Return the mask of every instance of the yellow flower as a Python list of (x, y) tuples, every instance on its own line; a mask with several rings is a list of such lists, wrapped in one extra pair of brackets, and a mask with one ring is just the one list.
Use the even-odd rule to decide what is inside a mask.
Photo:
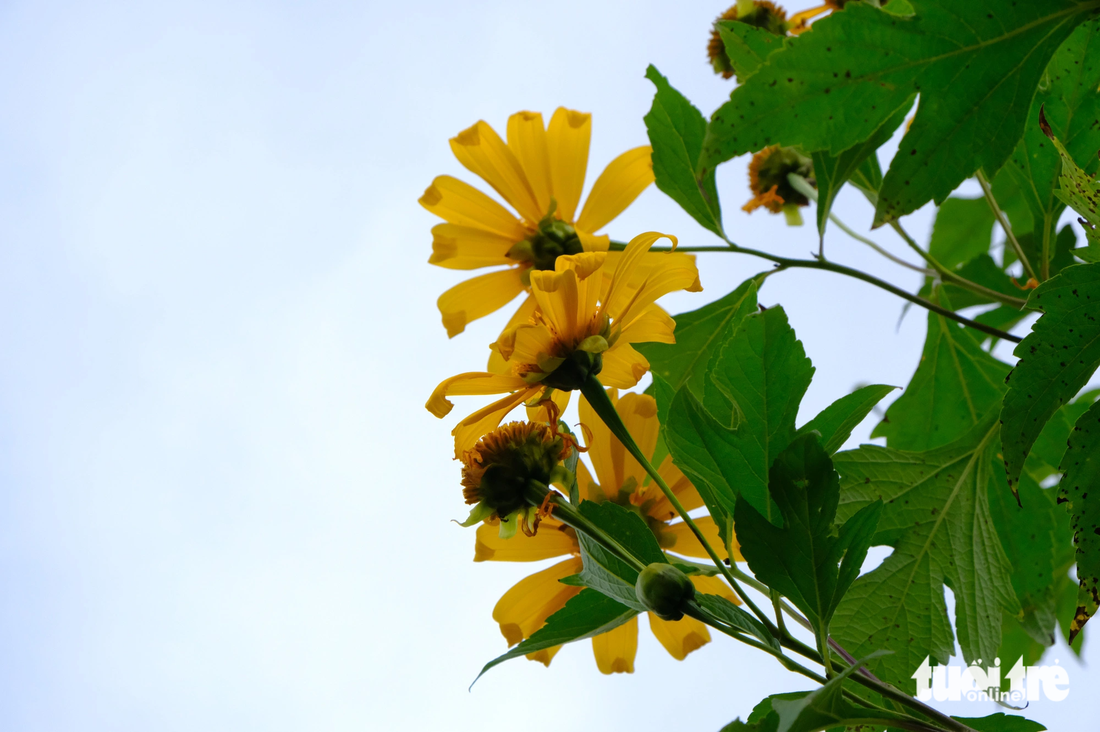
[[(575, 532), (551, 516), (543, 520), (537, 535), (502, 539), (493, 523), (482, 524), (477, 531), (474, 561), (536, 561), (564, 556), (562, 561), (527, 577), (508, 590), (494, 608), (493, 615), (509, 645), (514, 645), (541, 628), (546, 620), (582, 588), (561, 584), (559, 580), (582, 571), (580, 552)], [(592, 431), (588, 454), (599, 482), (593, 479), (583, 463), (577, 462), (577, 480), (582, 500), (612, 501), (635, 510), (644, 518), (664, 550), (687, 557), (706, 559), (709, 555), (684, 523), (676, 518), (674, 510), (655, 483), (646, 484), (646, 472), (581, 398), (580, 406), (581, 421)], [(636, 618), (593, 639), (593, 650), (601, 673), (633, 672), (639, 625)], [(665, 621), (648, 612), (648, 621), (655, 638), (679, 661), (711, 640), (707, 628), (701, 621), (686, 617), (678, 621)], [(653, 397), (626, 393), (615, 405), (628, 429), (647, 458), (654, 454), (659, 426)], [(688, 511), (704, 505), (697, 491), (667, 456), (658, 470)], [(698, 592), (720, 595), (737, 603), (729, 586), (719, 578), (694, 575), (690, 577)], [(721, 544), (716, 525), (708, 515), (695, 520), (716, 550)], [(547, 665), (561, 646), (527, 655)], [(735, 545), (735, 560), (743, 560)], [(608, 391), (616, 402), (616, 390)]]
[(750, 189), (755, 196), (741, 208), (748, 214), (762, 206), (773, 213), (796, 211), (798, 207), (808, 206), (809, 199), (791, 186), (787, 177), (789, 173), (795, 173), (804, 177), (813, 185), (813, 165), (811, 159), (803, 155), (797, 148), (774, 145), (765, 148), (753, 155), (748, 168), (750, 181)]
[[(531, 269), (553, 270), (557, 256), (608, 250), (609, 238), (593, 234), (621, 213), (654, 180), (650, 146), (631, 149), (613, 160), (597, 179), (582, 210), (577, 214), (586, 174), (591, 126), (591, 115), (559, 107), (545, 128), (540, 112), (520, 112), (509, 117), (506, 142), (482, 120), (450, 139), (451, 149), (461, 164), (486, 182), (513, 208), (514, 213), (469, 184), (447, 175), (436, 177), (420, 199), (421, 205), (447, 222), (433, 227), (433, 252), (429, 262), (446, 268), (468, 270), (499, 266), (506, 268), (472, 278), (448, 290), (437, 300), (443, 323), (450, 338), (463, 331), (467, 323), (498, 310), (527, 289)], [(514, 316), (511, 325), (528, 320), (535, 306), (529, 296)]]
[(835, 10), (842, 10), (849, 0), (826, 0), (822, 5), (799, 12), (793, 15), (789, 20), (790, 28), (789, 32), (793, 35), (798, 35), (810, 29), (809, 21), (821, 15), (827, 14)]
[[(439, 383), (425, 407), (440, 419), (453, 409), (449, 395), (508, 395), (463, 419), (454, 429), (456, 458), (475, 444), (480, 437), (495, 428), (512, 409), (525, 402), (532, 405), (549, 401), (549, 390), (564, 392), (554, 403), (562, 411), (568, 401), (568, 391), (579, 388), (588, 376), (598, 374), (605, 385), (623, 388), (632, 388), (649, 369), (648, 361), (630, 345), (637, 342), (675, 343), (673, 319), (654, 303), (658, 298), (675, 290), (701, 291), (693, 257), (670, 253), (645, 257), (653, 243), (666, 235), (650, 232), (632, 239), (610, 276), (606, 276), (607, 252), (592, 252), (558, 257), (553, 271), (534, 271), (531, 277), (532, 296), (538, 306), (530, 320), (506, 330), (492, 347), (501, 356), (497, 371), (460, 373)], [(556, 414), (541, 418), (556, 422)]]

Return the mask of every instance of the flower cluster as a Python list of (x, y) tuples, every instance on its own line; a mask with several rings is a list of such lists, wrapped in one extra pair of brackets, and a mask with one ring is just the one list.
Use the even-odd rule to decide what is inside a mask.
[[(532, 561), (563, 557), (561, 562), (523, 579), (503, 596), (492, 613), (510, 646), (530, 637), (582, 587), (560, 582), (583, 569), (577, 530), (554, 514), (556, 487), (582, 501), (614, 502), (642, 518), (663, 550), (685, 557), (709, 556), (674, 508), (670, 495), (686, 513), (704, 506), (699, 494), (666, 454), (655, 473), (671, 493), (667, 496), (582, 397), (578, 410), (596, 480), (576, 453), (583, 449), (558, 421), (574, 390), (611, 388), (607, 394), (640, 451), (653, 459), (659, 430), (655, 400), (648, 395), (617, 393), (636, 386), (650, 364), (632, 345), (643, 342), (675, 343), (675, 322), (656, 302), (669, 292), (702, 290), (694, 256), (675, 252), (675, 236), (646, 232), (615, 248), (607, 235), (595, 234), (633, 201), (654, 179), (649, 147), (634, 148), (618, 157), (601, 173), (579, 213), (589, 142), (591, 116), (560, 108), (545, 127), (540, 113), (520, 112), (509, 118), (505, 141), (486, 122), (478, 122), (450, 140), (457, 160), (491, 187), (511, 209), (468, 184), (446, 175), (435, 178), (419, 202), (446, 221), (434, 227), (431, 264), (461, 270), (497, 268), (449, 289), (437, 302), (449, 337), (524, 293), (524, 301), (489, 349), (488, 370), (460, 373), (438, 384), (425, 406), (440, 419), (452, 410), (451, 396), (504, 395), (461, 419), (453, 429), (455, 458), (461, 461), (463, 496), (472, 509), (463, 526), (478, 525), (474, 561)], [(679, 660), (711, 639), (705, 624), (675, 611), (649, 614), (649, 627), (668, 652)], [(603, 673), (632, 672), (638, 632), (636, 618), (592, 639), (598, 666)], [(681, 590), (721, 595), (736, 603), (731, 589), (711, 571), (697, 570)], [(717, 527), (708, 516), (695, 521), (712, 545), (723, 546)], [(527, 421), (500, 423), (519, 406), (527, 406)], [(533, 652), (529, 657), (548, 664), (558, 648)], [(654, 253), (654, 244), (664, 238), (672, 246)]]

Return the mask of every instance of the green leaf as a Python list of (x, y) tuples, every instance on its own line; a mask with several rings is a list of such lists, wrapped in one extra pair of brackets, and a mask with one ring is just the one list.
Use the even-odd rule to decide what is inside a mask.
[(996, 484), (989, 494), (990, 508), (996, 530), (1012, 569), (1012, 586), (1022, 608), (1015, 618), (1022, 628), (1034, 641), (1047, 648), (1055, 643), (1057, 626), (1055, 586), (1064, 542), (1069, 540), (1064, 511), (1056, 505), (1053, 490), (1043, 490), (1025, 474), (1020, 483), (1021, 500), (1027, 508), (1022, 508), (1011, 496), (998, 471), (994, 471)]
[(982, 254), (986, 254), (990, 247), (995, 217), (987, 201), (983, 198), (968, 199), (951, 197), (945, 200), (937, 211), (928, 253), (946, 268), (952, 269)]
[(1064, 475), (1059, 487), (1058, 501), (1065, 504), (1071, 515), (1071, 526), (1076, 547), (1077, 573), (1079, 584), (1077, 605), (1070, 631), (1071, 643), (1100, 604), (1100, 402), (1096, 402), (1077, 420), (1060, 468)]
[(889, 651), (877, 651), (858, 661), (831, 679), (820, 688), (798, 699), (788, 699), (772, 698), (772, 707), (779, 716), (779, 723), (775, 732), (812, 732), (857, 721), (865, 724), (871, 719), (887, 724), (892, 721), (907, 719), (907, 716), (881, 709), (877, 709), (851, 703), (843, 696), (843, 682), (869, 660), (889, 654)]
[(584, 589), (548, 618), (544, 626), (504, 654), (494, 659), (485, 665), (473, 683), (488, 671), (502, 662), (542, 650), (596, 636), (618, 627), (638, 614), (636, 610), (629, 608), (594, 590)]
[(1100, 185), (1090, 175), (1077, 165), (1074, 159), (1059, 139), (1055, 137), (1041, 109), (1040, 114), (1040, 128), (1053, 144), (1061, 159), (1061, 169), (1058, 189), (1054, 192), (1058, 199), (1072, 208), (1084, 218), (1078, 219), (1085, 229), (1088, 245), (1085, 251), (1074, 253), (1090, 262), (1100, 257), (1100, 231), (1096, 228), (1100, 221)]
[(654, 66), (650, 64), (645, 75), (656, 85), (657, 91), (650, 111), (644, 118), (652, 149), (653, 168), (657, 187), (672, 198), (700, 224), (719, 236), (723, 236), (720, 207), (713, 168), (704, 174), (698, 174), (697, 165), (706, 129), (706, 122), (701, 113), (685, 97), (672, 87)]
[(721, 349), (708, 373), (703, 406), (728, 432), (717, 439), (704, 434), (705, 445), (721, 448), (716, 457), (728, 482), (751, 505), (770, 519), (772, 504), (768, 497), (768, 471), (775, 457), (789, 444), (795, 433), (795, 422), (800, 402), (810, 383), (814, 369), (781, 307), (776, 307), (745, 317), (738, 329)]
[(743, 610), (735, 604), (727, 599), (718, 595), (697, 593), (694, 601), (706, 612), (734, 629), (753, 637), (778, 651), (782, 649), (780, 644), (770, 632), (752, 615)]
[[(869, 187), (873, 184), (876, 193), (881, 182), (881, 176), (876, 157), (873, 167), (864, 172), (862, 176), (858, 175), (861, 168), (869, 159), (874, 158), (876, 150), (890, 139), (904, 120), (912, 104), (904, 104), (889, 118), (866, 140), (851, 147), (835, 156), (824, 150), (812, 153), (815, 182), (818, 190), (817, 223), (820, 239), (823, 240), (829, 214), (838, 193), (845, 183), (855, 176)], [(877, 170), (878, 180), (873, 182), (864, 178), (875, 175)]]
[(735, 21), (719, 21), (716, 25), (728, 57), (734, 69), (739, 83), (743, 83), (765, 63), (769, 54), (778, 49), (786, 47), (793, 39), (788, 37), (779, 36), (765, 29), (734, 20)]
[(874, 501), (885, 502), (874, 543), (894, 545), (894, 550), (880, 566), (857, 580), (837, 608), (832, 634), (856, 657), (884, 647), (896, 653), (875, 663), (872, 671), (913, 694), (915, 687), (911, 675), (927, 655), (944, 664), (953, 652), (954, 644), (943, 593), (945, 582), (954, 590), (959, 641), (967, 660), (994, 658), (1000, 643), (1002, 609), (1015, 614), (1020, 609), (1012, 588), (1011, 569), (991, 518), (988, 495), (993, 479), (997, 429), (994, 413), (950, 445), (923, 452), (909, 452), (869, 445), (835, 455), (834, 463), (841, 476), (838, 518), (843, 520)]
[(699, 168), (706, 171), (731, 158), (772, 144), (799, 145), (807, 151), (827, 150), (836, 154), (866, 140), (917, 91), (921, 97), (918, 111), (880, 188), (875, 223), (884, 224), (916, 209), (932, 198), (939, 202), (979, 168), (996, 172), (1018, 144), (1035, 88), (1056, 49), (1098, 4), (1068, 0), (1007, 4), (999, 0), (912, 0), (916, 15), (905, 20), (863, 3), (852, 3), (843, 10), (820, 20), (798, 42), (769, 56), (768, 63), (751, 76), (711, 118)]
[[(989, 254), (983, 252), (954, 270), (962, 277), (997, 292), (1015, 297), (1021, 297), (1025, 295), (1006, 273), (997, 265)], [(954, 309), (958, 310), (976, 305), (989, 304), (996, 302), (992, 298), (971, 291), (949, 282), (939, 285), (943, 294), (947, 297)], [(1012, 309), (1022, 318), (1028, 314), (1017, 309)], [(927, 297), (931, 287), (922, 290), (922, 295)]]
[(837, 400), (804, 425), (796, 433), (802, 435), (813, 430), (821, 434), (821, 441), (827, 453), (831, 454), (840, 449), (850, 436), (853, 429), (861, 423), (875, 406), (888, 394), (898, 387), (882, 385), (866, 385)]
[[(919, 365), (904, 393), (889, 407), (883, 420), (872, 433), (872, 437), (885, 437), (890, 447), (903, 450), (922, 451), (950, 443), (971, 429), (999, 404), (1005, 389), (1003, 381), (1010, 367), (985, 352), (965, 328), (935, 313), (929, 312), (927, 336)], [(949, 307), (941, 293), (938, 302)]]
[[(1060, 162), (1050, 149), (1050, 143), (1039, 125), (1040, 110), (1044, 110), (1052, 133), (1062, 141), (1069, 158), (1087, 174), (1095, 173), (1098, 165), (1096, 131), (1100, 121), (1100, 65), (1097, 61), (1100, 44), (1100, 22), (1091, 19), (1077, 27), (1053, 56), (1032, 101), (1023, 136), (1003, 170), (1017, 182), (1036, 225), (1035, 231), (1040, 251), (1045, 247), (1048, 258), (1054, 254), (1052, 243), (1055, 227), (1065, 205), (1056, 195)], [(1041, 255), (1031, 260), (1038, 266)]]
[[(583, 570), (578, 576), (585, 585), (602, 593), (635, 610), (642, 611), (647, 609), (636, 597), (635, 586), (638, 576), (638, 571), (584, 532), (577, 532), (583, 563)], [(598, 503), (584, 500), (580, 506), (580, 513), (612, 537), (624, 549), (646, 564), (667, 561), (655, 537), (644, 521), (638, 514), (611, 502)]]
[(869, 503), (853, 516), (835, 534), (833, 525), (839, 498), (839, 479), (830, 459), (813, 432), (798, 437), (776, 459), (769, 474), (769, 488), (782, 516), (783, 528), (775, 526), (743, 498), (737, 501), (735, 520), (742, 553), (757, 578), (792, 601), (809, 619), (820, 639), (826, 638), (830, 619), (841, 598), (858, 575), (874, 534), (882, 504), (878, 502)]
[(729, 294), (696, 310), (674, 316), (676, 342), (672, 344), (652, 343), (635, 344), (635, 348), (649, 361), (651, 373), (663, 380), (673, 394), (686, 384), (695, 398), (702, 398), (707, 365), (714, 352), (730, 338), (746, 315), (757, 312), (757, 292), (768, 273), (761, 273), (743, 282)]
[(1022, 717), (999, 713), (980, 718), (952, 717), (979, 732), (1041, 732), (1047, 728), (1037, 722)]
[(1004, 463), (1010, 486), (1014, 491), (1028, 453), (1047, 420), (1085, 385), (1100, 362), (1100, 264), (1067, 266), (1060, 274), (1041, 284), (1029, 297), (1027, 307), (1043, 313), (1027, 336), (1015, 347), (1014, 354), (1020, 359), (1010, 374), (1001, 414)]

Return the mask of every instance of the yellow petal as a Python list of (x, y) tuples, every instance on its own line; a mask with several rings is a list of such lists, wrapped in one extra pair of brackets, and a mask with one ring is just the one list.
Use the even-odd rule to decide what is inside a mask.
[[(692, 511), (703, 506), (704, 502), (696, 489), (678, 468), (673, 464), (671, 456), (666, 456), (658, 468), (658, 472), (665, 481), (686, 511)], [(660, 521), (669, 521), (677, 517), (677, 513), (671, 504), (654, 484), (652, 488), (656, 489), (655, 501), (647, 510), (648, 515)]]
[(510, 647), (528, 637), (541, 627), (548, 617), (565, 605), (568, 600), (580, 592), (581, 588), (560, 583), (560, 579), (581, 572), (582, 566), (581, 558), (571, 558), (524, 578), (505, 593), (494, 607), (493, 618), (500, 625), (500, 629)]
[(480, 191), (466, 183), (450, 176), (437, 176), (419, 200), (420, 204), (429, 211), (453, 224), (478, 228), (500, 235), (512, 241), (519, 241), (527, 235), (526, 230), (513, 214), (498, 203)]
[[(529, 322), (538, 305), (529, 292), (524, 298), (521, 304), (504, 328), (502, 335), (516, 328), (520, 325)], [(495, 348), (491, 347), (491, 353), (488, 364), (487, 371), (492, 373), (511, 374), (511, 366), (507, 361), (504, 355)]]
[(713, 576), (691, 575), (690, 579), (698, 592), (720, 596), (736, 604), (742, 604), (736, 596), (728, 584), (721, 578), (717, 576)]
[(606, 500), (606, 496), (599, 484), (592, 477), (587, 467), (583, 461), (578, 461), (576, 475), (579, 493), (582, 500), (602, 501)]
[(540, 662), (545, 666), (549, 666), (553, 657), (561, 650), (562, 645), (552, 647), (524, 655), (528, 660)]
[(540, 212), (544, 214), (549, 210), (552, 187), (549, 164), (549, 157), (545, 127), (540, 113), (523, 111), (515, 114), (509, 118), (507, 126), (507, 143), (522, 167), (536, 200)]
[(432, 264), (450, 269), (465, 270), (494, 266), (516, 264), (505, 255), (515, 243), (503, 236), (482, 229), (451, 224), (439, 224), (432, 228), (433, 239), (431, 256), (428, 261)]
[(676, 238), (656, 232), (648, 232), (633, 238), (627, 245), (620, 257), (614, 272), (610, 288), (605, 299), (604, 312), (613, 320), (619, 318), (619, 314), (629, 305), (632, 287), (631, 282), (637, 269), (653, 244), (662, 237), (668, 237), (675, 246)]
[(506, 305), (525, 289), (522, 280), (522, 270), (518, 266), (478, 276), (458, 284), (441, 295), (437, 302), (448, 336), (452, 337), (464, 331), (466, 324), (491, 313)]
[(686, 616), (678, 621), (667, 621), (661, 619), (651, 612), (648, 615), (651, 631), (664, 648), (678, 661), (684, 660), (688, 654), (700, 648), (711, 640), (707, 627), (702, 622)]
[[(546, 423), (550, 422), (550, 416), (544, 406), (530, 406), (526, 408), (527, 416), (529, 421)], [(551, 400), (557, 407), (559, 417), (563, 414), (569, 403), (572, 392), (555, 390), (551, 396)]]
[[(616, 406), (621, 419), (641, 451), (647, 458), (651, 458), (656, 447), (659, 430), (656, 402), (653, 397), (644, 394), (628, 393), (621, 397)], [(640, 490), (649, 476), (640, 463), (623, 448), (622, 455), (622, 471), (624, 481), (634, 477), (634, 484)], [(654, 485), (654, 489), (660, 490)]]
[(585, 252), (607, 252), (610, 244), (610, 239), (609, 235), (594, 235), (580, 229), (575, 229), (576, 233), (580, 241)]
[(692, 262), (690, 266), (676, 266), (676, 262), (671, 266), (651, 269), (645, 281), (630, 300), (622, 309), (615, 312), (606, 311), (619, 327), (625, 328), (659, 298), (671, 292), (680, 290), (701, 291), (697, 270)]
[(559, 107), (552, 116), (547, 133), (550, 166), (553, 194), (557, 203), (557, 211), (562, 220), (572, 223), (583, 189), (588, 157), (591, 131), (591, 115)]
[(638, 639), (638, 625), (636, 616), (625, 623), (592, 639), (593, 650), (599, 670), (604, 674), (621, 673), (633, 673)]
[(649, 363), (646, 358), (628, 344), (620, 340), (607, 351), (602, 354), (603, 360), (603, 368), (599, 376), (601, 382), (606, 385), (626, 389), (636, 386), (638, 382), (649, 370)]
[(624, 153), (611, 162), (595, 182), (576, 224), (577, 228), (593, 232), (601, 229), (628, 207), (654, 180), (650, 146), (643, 146)]
[(541, 211), (523, 170), (517, 158), (495, 131), (485, 121), (479, 121), (450, 140), (451, 148), (456, 157), (462, 165), (482, 178), (491, 186), (523, 217), (530, 223), (535, 223), (546, 213)]
[(543, 315), (556, 335), (564, 340), (573, 340), (579, 308), (577, 273), (570, 268), (563, 271), (532, 271), (530, 276), (531, 290)]
[(474, 447), (480, 438), (499, 426), (504, 417), (515, 408), (543, 388), (539, 386), (524, 388), (497, 401), (470, 415), (456, 425), (452, 432), (455, 439), (455, 459), (459, 458), (468, 450)]
[[(662, 539), (674, 538), (675, 542), (670, 546), (666, 544), (662, 545), (669, 551), (684, 556), (696, 558), (709, 558), (709, 555), (685, 522), (676, 522), (662, 529)], [(720, 558), (724, 559), (728, 556), (719, 534), (718, 527), (711, 516), (703, 516), (695, 519), (696, 524)], [(734, 539), (734, 555), (735, 561), (743, 561), (736, 539)]]
[(652, 303), (648, 308), (621, 331), (620, 340), (630, 343), (651, 342), (674, 344), (675, 340), (674, 332), (675, 326), (675, 320), (662, 308)]
[(509, 539), (500, 539), (499, 534), (499, 524), (482, 523), (477, 529), (474, 562), (492, 561), (528, 562), (575, 554), (578, 550), (577, 540), (573, 531), (551, 517), (543, 520), (535, 536), (529, 537), (520, 533)]
[(425, 406), (435, 416), (441, 418), (447, 415), (453, 407), (453, 403), (445, 398), (451, 395), (484, 395), (506, 393), (521, 389), (526, 389), (528, 385), (519, 377), (501, 375), (484, 372), (467, 372), (446, 379), (437, 386)]
[(528, 323), (520, 325), (503, 335), (498, 343), (498, 351), (514, 363), (537, 364), (543, 358), (547, 357), (554, 342), (554, 337), (545, 325)]

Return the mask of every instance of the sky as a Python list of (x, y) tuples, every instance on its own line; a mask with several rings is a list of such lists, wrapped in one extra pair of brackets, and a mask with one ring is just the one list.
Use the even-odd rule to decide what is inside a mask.
[[(586, 642), (564, 649), (549, 668), (522, 660), (501, 666), (468, 690), (482, 664), (507, 648), (490, 614), (498, 597), (533, 567), (473, 562), (473, 535), (450, 522), (465, 515), (449, 432), (458, 415), (481, 405), (467, 398), (442, 422), (422, 408), (433, 387), (448, 375), (481, 367), (508, 311), (475, 323), (448, 341), (434, 299), (465, 275), (426, 265), (435, 218), (415, 202), (434, 176), (446, 173), (474, 182), (450, 154), (447, 139), (480, 118), (501, 130), (511, 112), (569, 107), (594, 114), (588, 182), (618, 153), (647, 142), (643, 120), (654, 90), (643, 74), (651, 62), (708, 115), (728, 96), (732, 84), (712, 75), (704, 54), (710, 23), (725, 7), (703, 3), (514, 1), (464, 3), (2, 3), (0, 13), (0, 437), (0, 728), (7, 730), (482, 730), (521, 724), (528, 730), (685, 728), (715, 731), (771, 693), (810, 687), (756, 652), (720, 638), (679, 664), (643, 628), (634, 675), (601, 676)], [(768, 280), (760, 301), (783, 306), (818, 371), (803, 404), (803, 421), (860, 383), (906, 384), (919, 359), (926, 320), (884, 292), (828, 273), (789, 272)], [(744, 159), (719, 170), (727, 233), (738, 243), (798, 257), (817, 247), (814, 227), (790, 228), (762, 211), (748, 217)], [(658, 229), (694, 246), (718, 243), (652, 186), (606, 230), (617, 240)], [(727, 253), (699, 257), (704, 293), (677, 293), (662, 302), (673, 313), (701, 307), (768, 265)], [(1056, 730), (1096, 708), (1087, 693), (1098, 677), (1061, 646), (1050, 653), (1071, 671), (1067, 700), (1035, 703), (1027, 713)], [(920, 279), (833, 230), (825, 242), (828, 256), (915, 290)], [(848, 224), (866, 232), (873, 212), (858, 195), (844, 190), (835, 210)], [(934, 209), (928, 205), (906, 225), (926, 242)], [(970, 717), (993, 712), (990, 705), (960, 703), (948, 711)], [(869, 236), (904, 258), (902, 243), (880, 229)], [(852, 447), (869, 436), (872, 419), (853, 434)]]

